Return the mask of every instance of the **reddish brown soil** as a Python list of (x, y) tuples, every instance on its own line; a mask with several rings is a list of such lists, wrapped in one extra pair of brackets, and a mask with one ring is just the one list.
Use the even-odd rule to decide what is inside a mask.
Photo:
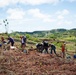
[(50, 56), (50, 54), (43, 54), (39, 53), (34, 50), (33, 51), (29, 51), (29, 52), (30, 53), (26, 54), (18, 50), (10, 50), (8, 51), (4, 51), (2, 56), (1, 54), (0, 57), (0, 75), (76, 75), (76, 59), (72, 60), (69, 61), (59, 57), (54, 56), (56, 55)]

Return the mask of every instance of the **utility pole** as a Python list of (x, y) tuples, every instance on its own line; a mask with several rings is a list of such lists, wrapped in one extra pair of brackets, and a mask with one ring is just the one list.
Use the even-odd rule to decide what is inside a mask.
[(4, 20), (3, 21), (3, 22), (5, 26), (6, 34), (8, 34), (8, 25), (9, 23), (7, 19), (6, 19)]

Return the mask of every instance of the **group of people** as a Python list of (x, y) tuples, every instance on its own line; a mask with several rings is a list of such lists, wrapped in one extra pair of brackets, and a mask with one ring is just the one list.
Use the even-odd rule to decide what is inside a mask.
[[(56, 49), (56, 46), (53, 44), (49, 44), (47, 40), (46, 42), (45, 40), (41, 43), (36, 44), (36, 48), (42, 53), (44, 49), (46, 52), (47, 53), (48, 53), (48, 49), (52, 50), (50, 52), (51, 55), (53, 52), (56, 54), (57, 57)], [(1, 42), (0, 46), (4, 45), (2, 44), (7, 44), (5, 45), (10, 44), (10, 46), (14, 46), (15, 42), (15, 40), (11, 37), (9, 35), (7, 39), (8, 41), (5, 40), (3, 36), (1, 38)], [(21, 44), (22, 52), (25, 48), (26, 44), (26, 36), (22, 36), (20, 37), (21, 39)], [(65, 48), (66, 44), (64, 42), (61, 47), (62, 55), (63, 58), (65, 58), (65, 51), (66, 49)]]
[(3, 36), (1, 38), (1, 45), (6, 44), (11, 44), (11, 46), (14, 46), (14, 39), (11, 37), (9, 35), (7, 39), (8, 41), (5, 40)]
[(52, 49), (51, 50), (50, 54), (51, 53), (52, 55), (53, 50), (56, 55), (56, 46), (53, 44), (49, 44), (48, 41), (43, 41), (42, 43), (38, 43), (36, 46), (38, 50), (42, 53), (44, 49), (45, 50), (47, 54), (48, 52), (48, 48)]
[[(37, 47), (38, 51), (42, 53), (44, 49), (46, 52), (47, 53), (48, 53), (48, 49), (50, 49), (50, 54), (52, 54), (54, 52), (57, 57), (58, 55), (56, 51), (56, 46), (53, 44), (49, 44), (48, 41), (44, 41), (41, 43), (36, 44), (36, 49)], [(63, 42), (61, 46), (62, 56), (64, 59), (65, 57), (66, 44)]]
[[(7, 41), (5, 40), (3, 36), (1, 38), (1, 42), (0, 46), (4, 45), (5, 43), (6, 45), (10, 44), (10, 46), (14, 46), (15, 42), (15, 41), (12, 37), (8, 36)], [(21, 46), (22, 50), (25, 48), (26, 44), (26, 36), (22, 36), (20, 37), (21, 39)]]

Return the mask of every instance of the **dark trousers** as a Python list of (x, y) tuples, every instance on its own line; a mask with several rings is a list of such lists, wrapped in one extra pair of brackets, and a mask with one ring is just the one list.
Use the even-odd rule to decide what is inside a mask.
[(14, 42), (11, 42), (11, 46), (14, 46)]
[(44, 47), (45, 50), (48, 54), (48, 47)]
[(55, 49), (51, 49), (51, 53), (50, 51), (51, 55), (53, 50), (56, 55), (56, 50)]

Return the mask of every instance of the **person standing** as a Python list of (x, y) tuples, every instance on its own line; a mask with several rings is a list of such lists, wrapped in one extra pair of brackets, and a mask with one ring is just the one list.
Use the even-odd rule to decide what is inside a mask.
[(21, 39), (21, 47), (23, 51), (26, 45), (26, 36), (22, 36)]
[(62, 43), (61, 48), (62, 53), (62, 57), (65, 58), (65, 56), (66, 44), (64, 43)]

